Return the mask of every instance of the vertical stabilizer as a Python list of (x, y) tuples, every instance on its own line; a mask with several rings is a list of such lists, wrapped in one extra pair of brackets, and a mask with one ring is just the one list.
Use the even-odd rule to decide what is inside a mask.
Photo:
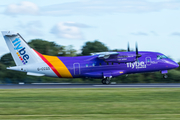
[(17, 66), (20, 66), (34, 63), (42, 61), (35, 51), (31, 48), (21, 36), (19, 33), (15, 33), (10, 31), (2, 31), (2, 34), (10, 51), (13, 58)]

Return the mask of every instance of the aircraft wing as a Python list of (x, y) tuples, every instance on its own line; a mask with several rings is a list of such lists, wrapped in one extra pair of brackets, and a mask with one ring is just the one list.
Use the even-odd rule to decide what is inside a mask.
[(107, 62), (114, 62), (121, 63), (132, 62), (136, 61), (136, 56), (132, 55), (128, 56), (129, 55), (122, 55), (118, 52), (101, 52), (99, 53), (92, 53), (92, 55), (96, 55), (98, 59), (101, 59)]
[(117, 52), (100, 52), (98, 53), (91, 53), (91, 55), (98, 55), (98, 58), (101, 59), (107, 59), (112, 57), (116, 57), (120, 54)]

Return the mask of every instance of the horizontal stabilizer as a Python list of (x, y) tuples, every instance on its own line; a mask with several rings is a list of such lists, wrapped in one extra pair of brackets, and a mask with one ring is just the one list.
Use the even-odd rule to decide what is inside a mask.
[(4, 36), (12, 37), (13, 36), (17, 36), (19, 34), (17, 33), (13, 33), (9, 31), (9, 32), (4, 33)]
[(27, 72), (27, 75), (38, 76), (45, 76), (45, 74), (35, 73), (31, 72)]

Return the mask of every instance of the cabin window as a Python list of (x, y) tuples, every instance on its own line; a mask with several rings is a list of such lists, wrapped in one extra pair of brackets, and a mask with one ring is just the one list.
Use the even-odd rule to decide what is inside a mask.
[(101, 63), (99, 63), (99, 66), (101, 66)]
[(157, 57), (157, 60), (162, 59), (162, 58), (159, 54)]
[(108, 66), (109, 64), (109, 62), (105, 62), (107, 63)]
[(93, 66), (95, 66), (94, 62), (92, 65)]
[(162, 58), (169, 58), (167, 56), (163, 55), (162, 54)]
[(163, 55), (157, 55), (157, 60), (165, 58), (169, 58), (167, 56)]
[(113, 61), (112, 64), (113, 66)]
[(86, 67), (88, 67), (88, 64), (86, 64)]

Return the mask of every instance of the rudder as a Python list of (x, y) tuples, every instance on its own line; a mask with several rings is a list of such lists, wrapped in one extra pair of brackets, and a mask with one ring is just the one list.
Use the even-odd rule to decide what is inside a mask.
[(19, 66), (29, 64), (35, 63), (41, 61), (40, 57), (36, 54), (36, 53), (26, 42), (21, 36), (19, 33), (15, 33), (10, 31), (2, 31), (2, 34), (10, 51), (13, 58), (17, 66)]

